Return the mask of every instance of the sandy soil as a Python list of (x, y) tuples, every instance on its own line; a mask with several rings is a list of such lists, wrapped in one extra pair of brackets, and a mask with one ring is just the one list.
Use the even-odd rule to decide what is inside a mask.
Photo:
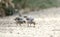
[[(14, 18), (18, 16), (18, 15), (11, 16), (2, 18), (0, 18), (0, 37), (60, 37), (60, 8), (48, 8), (50, 9), (45, 9), (37, 11), (31, 12), (27, 14), (23, 14), (26, 15), (32, 15), (35, 19), (36, 24), (37, 23), (34, 29), (34, 27), (27, 27), (27, 24), (22, 24), (22, 26), (17, 26), (15, 23)], [(32, 24), (32, 26), (33, 26), (33, 25)]]

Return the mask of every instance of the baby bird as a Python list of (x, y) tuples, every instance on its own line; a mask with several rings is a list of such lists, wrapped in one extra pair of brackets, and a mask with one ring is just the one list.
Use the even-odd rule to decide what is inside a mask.
[(27, 22), (23, 19), (25, 18), (20, 17), (16, 17), (15, 20), (17, 25), (18, 23), (21, 27), (21, 23), (22, 24)]
[(30, 16), (31, 17), (25, 16), (23, 17), (26, 18), (27, 22), (27, 24), (30, 24), (30, 27), (32, 23), (33, 24), (35, 28), (35, 24), (37, 23), (34, 22), (34, 18)]

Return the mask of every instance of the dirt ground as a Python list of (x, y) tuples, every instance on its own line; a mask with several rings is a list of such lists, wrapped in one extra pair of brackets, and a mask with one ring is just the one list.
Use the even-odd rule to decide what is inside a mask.
[[(18, 15), (9, 16), (9, 17), (0, 18), (0, 37), (60, 37), (60, 8), (59, 7), (57, 8), (53, 8), (45, 9), (37, 11), (31, 12), (27, 14), (23, 14), (23, 15), (27, 15), (30, 16), (30, 15), (34, 17), (35, 19), (36, 24), (37, 23), (35, 26), (35, 28), (33, 27), (27, 27), (27, 24), (22, 24), (22, 26), (17, 26), (15, 23), (15, 22), (14, 18), (18, 16)], [(33, 25), (32, 24), (32, 26), (33, 26)]]

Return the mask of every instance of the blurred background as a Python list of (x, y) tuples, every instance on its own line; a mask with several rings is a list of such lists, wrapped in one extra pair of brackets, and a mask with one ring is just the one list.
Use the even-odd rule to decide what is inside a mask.
[(20, 12), (23, 11), (23, 13), (28, 13), (26, 12), (32, 11), (44, 9), (54, 7), (60, 7), (60, 0), (0, 0), (0, 17), (3, 17), (12, 15)]

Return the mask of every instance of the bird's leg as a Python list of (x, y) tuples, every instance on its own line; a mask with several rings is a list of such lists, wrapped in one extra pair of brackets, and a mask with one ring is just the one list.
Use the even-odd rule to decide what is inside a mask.
[(29, 27), (31, 27), (31, 23), (29, 23)]
[(34, 27), (33, 25), (34, 28), (35, 26), (35, 22), (33, 22)]
[(21, 22), (19, 25), (21, 26)]
[(27, 23), (28, 25), (29, 28), (29, 23)]
[(18, 22), (15, 22), (17, 26), (18, 26)]
[(32, 26), (35, 27), (35, 26), (36, 25)]
[(17, 27), (19, 24), (20, 23), (17, 23)]
[(30, 23), (28, 23), (28, 27), (30, 27)]

